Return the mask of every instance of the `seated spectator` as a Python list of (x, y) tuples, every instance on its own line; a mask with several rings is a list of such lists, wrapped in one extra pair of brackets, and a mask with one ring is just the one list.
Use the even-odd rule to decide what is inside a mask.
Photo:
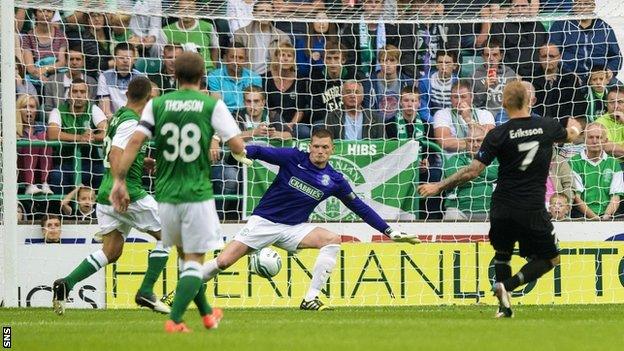
[(570, 212), (571, 208), (570, 204), (570, 200), (566, 194), (558, 193), (552, 196), (549, 201), (548, 208), (550, 214), (553, 221), (561, 221), (565, 220), (570, 219)]
[(394, 117), (385, 121), (385, 128), (386, 138), (390, 139), (409, 140), (423, 140), (426, 136), (426, 128), (418, 113), (420, 109), (420, 98), (418, 90), (413, 86), (406, 86), (401, 89), (400, 96), (399, 109)]
[(495, 124), (494, 118), (491, 113), (485, 110), (475, 108), (473, 104), (472, 84), (466, 80), (461, 80), (453, 84), (451, 91), (451, 108), (444, 109), (437, 112), (433, 117), (434, 135), (437, 142), (446, 152), (453, 153), (465, 151), (469, 151), (468, 146), (469, 142), (468, 137), (471, 129), (482, 129), (486, 132), (493, 128)]
[[(495, 161), (485, 168), (478, 177), (464, 184), (457, 187), (448, 193), (445, 198), (445, 204), (446, 210), (444, 214), (444, 220), (474, 220), (485, 221), (488, 217), (491, 196), (498, 176), (498, 162)], [(444, 161), (444, 177), (448, 178), (470, 164), (478, 151), (485, 136), (486, 130), (478, 128), (473, 128), (468, 135), (467, 140), (468, 145), (465, 152), (458, 153), (453, 155)]]
[(85, 15), (86, 23), (78, 26), (69, 26), (67, 33), (69, 44), (72, 47), (80, 48), (85, 58), (85, 66), (87, 74), (93, 78), (97, 79), (101, 71), (105, 71), (114, 67), (114, 61), (112, 56), (110, 47), (113, 36), (112, 31), (107, 24), (106, 14), (101, 13), (92, 12)]
[(596, 120), (596, 122), (604, 126), (607, 131), (607, 139), (603, 144), (604, 151), (609, 155), (619, 160), (624, 170), (624, 88), (617, 86), (608, 91), (607, 102), (607, 113)]
[(386, 34), (390, 31), (390, 24), (383, 22), (383, 16), (384, 0), (362, 0), (362, 15), (360, 23), (347, 24), (342, 33), (341, 38), (346, 48), (348, 48), (350, 54), (347, 59), (347, 63), (356, 65), (358, 71), (362, 73), (365, 77), (369, 77), (374, 73), (379, 62), (379, 53), (386, 44), (388, 38)]
[(568, 116), (580, 116), (584, 113), (582, 103), (581, 82), (575, 74), (563, 72), (561, 65), (561, 56), (558, 47), (552, 44), (546, 44), (539, 49), (539, 56), (540, 60), (538, 70), (536, 75), (531, 81), (535, 89), (537, 101), (534, 112), (540, 116), (547, 118), (553, 118), (558, 120), (562, 125), (566, 125)]
[(253, 16), (253, 10), (254, 4), (257, 0), (228, 0), (226, 10), (226, 17), (230, 19), (228, 20), (230, 33), (235, 33), (238, 29), (249, 25), (252, 20)]
[(126, 40), (135, 46), (138, 50), (141, 56), (159, 57), (162, 47), (168, 42), (162, 30), (162, 18), (158, 16), (162, 11), (162, 0), (137, 0), (130, 6), (134, 6), (129, 11), (132, 15), (129, 22), (130, 37)]
[(502, 95), (503, 89), (508, 81), (517, 79), (516, 73), (508, 67), (501, 63), (503, 55), (500, 42), (491, 39), (482, 50), (484, 62), (482, 66), (477, 67), (473, 75), (474, 81), (473, 89), (475, 106), (481, 108), (488, 110), (491, 114), (495, 116), (503, 110), (502, 105)]
[(247, 48), (252, 71), (260, 75), (264, 75), (267, 71), (268, 67), (267, 63), (270, 62), (274, 54), (274, 50), (282, 43), (287, 43), (292, 44), (290, 37), (284, 32), (276, 28), (270, 19), (273, 15), (273, 5), (271, 1), (263, 0), (255, 1), (253, 13), (255, 19), (248, 25), (234, 32), (234, 42), (241, 43), (243, 47)]
[(256, 138), (263, 138), (289, 140), (293, 137), (289, 129), (285, 128), (283, 123), (270, 118), (270, 114), (266, 106), (266, 97), (263, 89), (256, 86), (248, 86), (244, 92), (244, 100), (245, 108), (235, 112), (234, 116), (241, 131), (241, 137), (246, 141), (252, 140)]
[(312, 67), (317, 66), (322, 67), (325, 48), (327, 41), (337, 41), (337, 25), (333, 22), (328, 22), (327, 14), (323, 11), (316, 14), (316, 21), (313, 23), (308, 23), (308, 29), (307, 34), (298, 35), (295, 40), (295, 45), (297, 56), (297, 71), (299, 76), (304, 77), (310, 77)]
[(584, 116), (587, 124), (594, 122), (599, 117), (603, 115), (607, 112), (607, 90), (610, 82), (613, 77), (612, 72), (604, 67), (593, 67), (590, 72), (585, 94), (586, 107)]
[[(494, 38), (497, 42), (501, 43), (501, 51), (504, 51), (503, 60), (504, 64), (523, 78), (533, 77), (535, 74), (536, 66), (539, 61), (539, 48), (547, 42), (548, 38), (548, 34), (541, 21), (533, 21), (527, 22), (523, 21), (515, 22), (511, 20), (500, 22), (493, 22), (485, 20), (482, 26), (482, 33), (487, 37)], [(509, 18), (521, 18), (534, 17), (537, 15), (532, 8), (529, 0), (512, 0), (510, 9), (507, 14)], [(485, 7), (486, 18), (489, 16), (500, 19), (505, 17), (505, 11), (492, 11), (491, 8)]]
[[(529, 106), (531, 110), (531, 118), (542, 118), (534, 112), (535, 108), (535, 104), (537, 100), (534, 87), (530, 82), (525, 81), (521, 81), (522, 85), (526, 88), (529, 94), (530, 99), (529, 100)], [(507, 112), (503, 107), (495, 117), (496, 126), (506, 123), (509, 119)]]
[(247, 63), (247, 50), (243, 44), (235, 42), (225, 50), (221, 67), (208, 74), (207, 81), (207, 85), (212, 95), (219, 99), (222, 99), (231, 112), (244, 107), (243, 98), (243, 93), (244, 89), (251, 85), (262, 86), (262, 79), (258, 74), (245, 67)]
[(49, 113), (47, 140), (54, 140), (83, 143), (80, 147), (82, 160), (75, 160), (75, 146), (71, 144), (63, 144), (59, 149), (60, 162), (51, 173), (49, 181), (53, 191), (58, 194), (64, 193), (64, 187), (75, 185), (74, 178), (75, 174), (74, 161), (81, 161), (81, 182), (92, 188), (98, 188), (104, 172), (100, 147), (91, 143), (103, 141), (107, 124), (106, 116), (102, 110), (87, 100), (88, 88), (84, 80), (77, 79), (72, 82), (69, 96), (66, 102), (61, 104)]
[(308, 121), (304, 120), (304, 112), (309, 108), (308, 81), (301, 77), (298, 77), (295, 59), (295, 50), (292, 45), (285, 43), (281, 45), (274, 51), (274, 55), (265, 79), (264, 88), (267, 95), (267, 106), (272, 119), (277, 120), (284, 124), (294, 137), (300, 139), (305, 139), (310, 138), (310, 127)]
[(346, 80), (357, 80), (362, 84), (364, 91), (364, 96), (363, 107), (368, 108), (372, 105), (371, 100), (371, 95), (372, 87), (369, 79), (365, 79), (365, 77), (351, 66), (345, 67), (346, 57), (346, 48), (343, 46), (331, 41), (326, 44), (324, 59), (325, 66), (314, 66), (312, 70), (310, 86), (311, 104), (312, 109), (311, 116), (311, 120), (312, 124), (323, 124), (328, 114), (334, 111), (342, 109), (343, 105), (341, 91), (341, 87)]
[[(178, 21), (170, 24), (162, 29), (165, 36), (169, 44), (181, 44), (185, 51), (190, 51), (200, 53), (204, 59), (206, 72), (210, 72), (216, 68), (219, 57), (218, 49), (219, 43), (216, 31), (211, 23), (191, 17), (181, 17)], [(178, 6), (185, 13), (191, 15), (197, 15), (196, 0), (177, 0)]]
[(378, 112), (384, 120), (393, 120), (399, 108), (399, 102), (401, 89), (405, 87), (411, 87), (417, 84), (415, 80), (407, 76), (400, 73), (399, 63), (401, 54), (397, 47), (390, 45), (386, 45), (379, 53), (380, 70), (373, 75), (372, 80), (372, 85), (376, 94), (374, 110)]
[(90, 221), (96, 219), (96, 210), (95, 208), (96, 204), (95, 200), (96, 200), (95, 190), (91, 188), (83, 186), (78, 186), (64, 197), (61, 203), (61, 213), (65, 219), (69, 219), (85, 221)]
[[(18, 169), (20, 173), (20, 177), (26, 185), (25, 194), (30, 195), (44, 194), (47, 195), (53, 193), (47, 182), (49, 173), (52, 167), (51, 151), (49, 148), (36, 146), (17, 147), (18, 163)], [(38, 118), (39, 112), (38, 100), (34, 96), (28, 95), (21, 95), (16, 102), (16, 131), (18, 140), (29, 140), (33, 141), (46, 139), (46, 129), (42, 119)], [(39, 182), (35, 179), (36, 172), (39, 177)]]
[(620, 197), (624, 192), (624, 182), (623, 173), (616, 159), (608, 155), (603, 149), (603, 143), (607, 138), (607, 129), (599, 123), (590, 123), (585, 130), (585, 150), (569, 159), (575, 181), (576, 194), (574, 200), (575, 207), (586, 219), (594, 219), (611, 220), (620, 205)]
[(98, 82), (97, 95), (99, 99), (99, 106), (106, 116), (109, 117), (121, 107), (126, 105), (127, 100), (126, 93), (130, 80), (134, 77), (142, 74), (133, 68), (135, 57), (135, 49), (131, 44), (121, 43), (114, 48), (114, 54), (115, 68), (110, 69), (103, 72), (99, 75)]
[(556, 21), (550, 28), (550, 42), (560, 48), (563, 59), (563, 67), (567, 71), (576, 73), (586, 83), (589, 73), (594, 66), (606, 67), (613, 73), (618, 73), (622, 65), (622, 57), (615, 33), (609, 24), (598, 18), (594, 18), (595, 0), (574, 0), (573, 14), (579, 16), (586, 16), (585, 19)]
[(61, 243), (61, 221), (59, 215), (54, 215), (48, 214), (41, 218), (42, 235), (43, 235), (45, 243)]
[(35, 9), (35, 21), (33, 29), (26, 34), (22, 36), (22, 51), (24, 63), (27, 74), (26, 78), (36, 85), (41, 84), (42, 81), (46, 81), (49, 76), (66, 67), (66, 54), (68, 43), (65, 35), (62, 30), (53, 24), (52, 19), (55, 11), (46, 9)]
[(331, 132), (334, 139), (347, 140), (382, 139), (385, 137), (385, 128), (382, 118), (376, 113), (362, 106), (363, 98), (363, 88), (361, 83), (355, 80), (348, 80), (343, 84), (341, 92), (342, 94), (343, 107), (339, 110), (334, 111), (327, 116), (325, 123), (325, 128)]
[(163, 48), (161, 71), (159, 73), (150, 75), (149, 79), (156, 84), (162, 94), (165, 94), (177, 90), (177, 81), (174, 75), (175, 73), (175, 58), (183, 52), (182, 46), (167, 44)]
[(432, 118), (439, 110), (451, 107), (451, 88), (459, 79), (456, 72), (458, 68), (458, 59), (456, 51), (452, 51), (438, 50), (435, 57), (435, 69), (431, 71), (429, 75), (419, 80), (419, 90), (421, 94), (421, 104), (422, 108), (429, 109), (429, 115), (425, 117), (425, 121), (432, 122)]
[(550, 198), (556, 194), (562, 194), (566, 196), (570, 199), (574, 199), (574, 188), (572, 171), (566, 158), (559, 154), (558, 150), (553, 150), (549, 171), (546, 183), (546, 194), (545, 203), (547, 207), (550, 202)]
[(30, 81), (25, 79), (25, 67), (19, 60), (16, 56), (15, 65), (15, 78), (16, 94), (18, 98), (20, 95), (24, 94), (36, 96), (38, 93), (34, 85)]
[(49, 112), (67, 99), (72, 81), (79, 78), (84, 80), (87, 84), (89, 91), (88, 98), (92, 101), (96, 101), (97, 82), (93, 77), (86, 75), (84, 63), (84, 56), (78, 47), (70, 47), (68, 51), (67, 58), (69, 65), (68, 70), (63, 73), (59, 72), (50, 77), (43, 87), (44, 111)]
[[(429, 77), (431, 70), (435, 65), (435, 60), (438, 50), (444, 48), (447, 41), (448, 24), (438, 23), (414, 23), (404, 22), (388, 26), (387, 43), (399, 48), (401, 52), (401, 73), (412, 78)], [(444, 5), (438, 0), (413, 0), (400, 6), (405, 12), (400, 17), (412, 18), (416, 15), (419, 18), (426, 19), (444, 15)]]

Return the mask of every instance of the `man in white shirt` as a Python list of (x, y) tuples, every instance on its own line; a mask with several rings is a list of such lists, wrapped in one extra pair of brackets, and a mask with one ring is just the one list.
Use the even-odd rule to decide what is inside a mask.
[(114, 50), (114, 54), (115, 68), (104, 71), (99, 75), (98, 82), (97, 95), (99, 99), (99, 106), (108, 118), (121, 107), (125, 105), (127, 101), (126, 93), (130, 80), (134, 77), (142, 74), (133, 68), (135, 57), (135, 49), (133, 45), (126, 43), (119, 43)]
[(472, 84), (466, 80), (460, 80), (453, 84), (451, 90), (451, 108), (439, 110), (433, 117), (434, 134), (436, 141), (446, 152), (451, 153), (466, 151), (468, 146), (468, 137), (471, 128), (480, 128), (486, 133), (495, 126), (495, 121), (493, 115), (486, 110), (476, 109), (473, 105), (473, 99)]

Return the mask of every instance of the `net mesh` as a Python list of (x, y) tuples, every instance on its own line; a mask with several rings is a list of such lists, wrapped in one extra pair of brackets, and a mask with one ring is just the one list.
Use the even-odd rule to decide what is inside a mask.
[[(16, 1), (16, 64), (18, 139), (19, 202), (22, 212), (23, 243), (44, 243), (38, 221), (51, 215), (59, 216), (64, 227), (61, 243), (86, 243), (73, 260), (58, 259), (64, 269), (52, 274), (63, 275), (91, 250), (92, 238), (86, 232), (97, 232), (94, 203), (104, 170), (102, 139), (109, 117), (124, 104), (128, 80), (135, 75), (147, 75), (154, 84), (154, 97), (176, 89), (172, 60), (182, 51), (196, 51), (203, 56), (207, 73), (202, 89), (225, 102), (249, 143), (306, 149), (312, 129), (326, 126), (339, 141), (331, 164), (348, 178), (357, 194), (389, 221), (451, 222), (412, 231), (438, 234), (459, 246), (432, 246), (414, 251), (387, 248), (396, 261), (383, 261), (372, 246), (348, 246), (341, 255), (340, 267), (333, 276), (339, 296), (363, 296), (353, 304), (392, 304), (398, 294), (406, 303), (474, 301), (488, 283), (490, 252), (484, 243), (490, 196), (496, 184), (497, 168), (491, 167), (472, 183), (426, 200), (418, 197), (415, 184), (442, 180), (468, 163), (486, 132), (509, 119), (501, 105), (502, 89), (508, 81), (523, 79), (534, 92), (533, 114), (565, 122), (570, 116), (587, 123), (616, 120), (624, 106), (609, 90), (618, 90), (622, 59), (618, 44), (624, 34), (624, 5), (618, 1), (476, 1), (166, 1)], [(624, 145), (617, 125), (608, 126), (608, 160), (597, 165), (583, 158), (592, 147), (583, 141), (558, 147), (554, 153), (545, 202), (554, 218), (563, 221), (613, 220), (622, 214), (618, 196), (624, 192), (624, 182), (618, 158)], [(259, 163), (244, 169), (229, 160), (224, 145), (213, 145), (213, 181), (220, 218), (232, 221), (225, 234), (230, 239), (249, 215), (276, 174), (275, 166)], [(128, 259), (106, 269), (106, 293), (113, 306), (129, 307), (134, 287), (140, 280), (149, 244), (129, 248)], [(337, 200), (329, 200), (318, 207), (312, 218), (343, 234), (346, 241), (380, 241), (382, 237), (366, 227)], [(308, 283), (303, 267), (310, 271), (312, 256), (284, 256), (285, 268), (279, 284), (297, 297)], [(584, 286), (590, 274), (581, 282), (572, 281), (568, 290), (580, 293), (562, 298), (542, 290), (526, 301), (605, 302), (622, 292), (613, 290), (599, 298)], [(597, 259), (571, 244), (568, 255), (577, 257), (561, 269), (590, 271)], [(245, 281), (249, 290), (257, 279), (240, 267), (220, 280), (242, 280), (231, 285), (236, 292)], [(214, 296), (242, 295), (241, 305), (263, 305), (267, 298), (252, 299), (249, 292), (222, 293), (215, 284)], [(281, 303), (275, 287), (268, 284), (259, 296), (270, 296), (268, 305), (297, 304), (296, 298)], [(175, 283), (175, 259), (171, 262), (161, 294), (171, 291)], [(153, 174), (145, 172), (144, 186), (153, 193)], [(40, 250), (31, 253), (30, 266), (38, 266)], [(561, 288), (561, 271), (552, 279), (553, 289)], [(468, 227), (451, 226), (465, 221), (479, 223)], [(604, 273), (613, 288), (619, 281)], [(94, 283), (90, 283), (100, 297), (105, 293)], [(120, 277), (137, 280), (124, 286)], [(427, 259), (419, 263), (415, 257), (422, 253)], [(473, 244), (459, 244), (464, 236)]]

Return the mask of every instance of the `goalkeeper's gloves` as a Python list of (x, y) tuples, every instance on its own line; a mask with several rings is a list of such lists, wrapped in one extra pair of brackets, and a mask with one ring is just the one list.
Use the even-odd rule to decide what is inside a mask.
[(417, 237), (415, 234), (407, 234), (398, 230), (394, 229), (390, 227), (390, 228), (386, 229), (385, 233), (389, 238), (395, 242), (397, 242), (404, 243), (402, 242), (408, 243), (413, 245), (421, 242)]
[(254, 162), (250, 159), (246, 157), (246, 150), (242, 150), (244, 151), (241, 153), (235, 153), (233, 152), (231, 153), (234, 158), (236, 161), (248, 166), (251, 166), (253, 163)]

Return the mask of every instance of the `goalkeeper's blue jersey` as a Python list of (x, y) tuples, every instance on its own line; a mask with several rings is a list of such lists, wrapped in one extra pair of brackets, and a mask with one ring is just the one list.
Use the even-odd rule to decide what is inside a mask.
[(249, 145), (246, 148), (248, 158), (262, 160), (280, 167), (278, 174), (252, 213), (276, 223), (292, 225), (307, 222), (314, 209), (324, 200), (331, 196), (335, 196), (342, 201), (354, 198), (353, 190), (343, 175), (332, 168), (329, 164), (324, 168), (318, 168), (309, 160), (309, 153), (292, 148), (278, 148)]

